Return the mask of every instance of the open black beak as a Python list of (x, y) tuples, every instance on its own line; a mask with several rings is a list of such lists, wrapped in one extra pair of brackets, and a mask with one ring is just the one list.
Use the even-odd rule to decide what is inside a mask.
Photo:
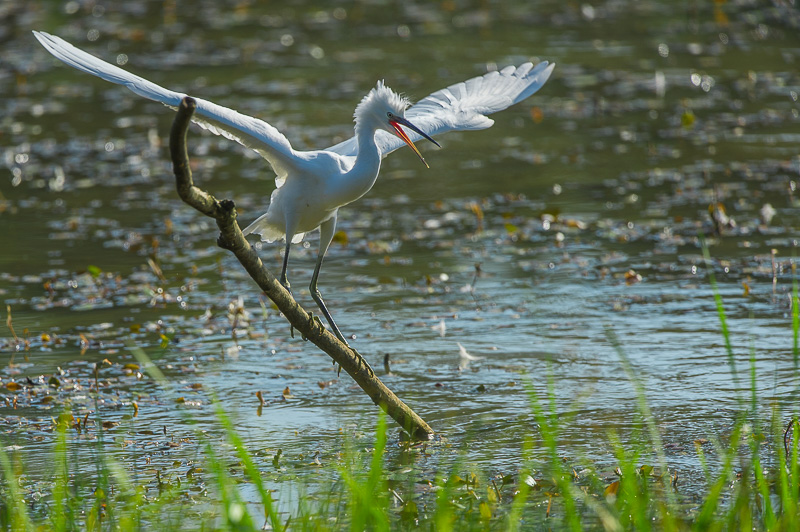
[(399, 137), (407, 144), (411, 147), (425, 165), (430, 168), (419, 151), (402, 128), (400, 126), (404, 126), (415, 132), (438, 147), (441, 147), (438, 142), (422, 131), (406, 119), (402, 117), (395, 116), (389, 121), (396, 131)]

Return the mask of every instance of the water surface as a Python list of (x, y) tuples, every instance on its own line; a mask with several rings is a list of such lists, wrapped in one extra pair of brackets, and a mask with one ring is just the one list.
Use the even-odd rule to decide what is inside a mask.
[[(201, 427), (214, 428), (209, 396), (215, 392), (248, 443), (268, 463), (278, 448), (306, 468), (312, 455), (332, 464), (345, 436), (369, 443), (377, 409), (313, 346), (290, 336), (288, 324), (259, 295), (229, 254), (215, 246), (215, 226), (176, 198), (166, 140), (173, 115), (167, 108), (59, 64), (36, 43), (29, 30), (43, 29), (157, 82), (269, 120), (299, 148), (324, 148), (352, 135), (352, 109), (378, 78), (415, 100), (449, 84), (510, 64), (546, 60), (558, 63), (551, 80), (532, 98), (499, 115), (489, 131), (442, 136), (442, 151), (421, 143), (430, 171), (407, 149), (390, 155), (372, 192), (339, 213), (339, 236), (329, 251), (319, 284), (337, 322), (392, 389), (465, 455), (444, 451), (420, 458), (419, 467), (441, 472), (460, 460), (488, 474), (511, 474), (519, 469), (522, 440), (537, 433), (524, 384), (530, 381), (541, 395), (551, 378), (558, 410), (567, 419), (560, 439), (570, 464), (614, 469), (607, 432), (632, 435), (639, 426), (635, 394), (611, 339), (616, 336), (636, 369), (668, 448), (668, 458), (689, 493), (701, 485), (694, 440), (724, 436), (749, 392), (747, 363), (754, 353), (762, 409), (788, 402), (798, 383), (792, 351), (790, 296), (798, 226), (798, 106), (800, 45), (796, 10), (783, 6), (757, 8), (745, 3), (610, 2), (594, 6), (548, 1), (480, 5), (370, 2), (331, 7), (311, 2), (221, 5), (210, 1), (191, 11), (155, 1), (119, 5), (35, 3), (19, 10), (2, 46), (4, 177), (0, 183), (0, 296), (10, 308), (18, 340), (3, 332), (1, 381), (23, 383), (22, 392), (3, 388), (3, 429), (33, 463), (48, 461), (51, 416), (69, 403), (80, 418), (95, 410), (114, 423), (109, 437), (131, 443), (114, 447), (146, 479), (155, 467), (179, 475), (198, 457), (195, 445), (164, 448), (164, 441), (194, 440), (182, 413), (190, 410)], [(245, 224), (263, 212), (274, 185), (268, 167), (255, 153), (194, 129), (189, 139), (197, 182), (219, 197), (234, 198)], [(316, 234), (293, 250), (290, 276), (301, 304), (313, 306), (307, 286), (316, 257)], [(740, 380), (732, 378), (701, 245), (704, 236), (726, 311)], [(131, 367), (130, 344), (142, 347), (169, 376), (175, 391), (168, 395)], [(263, 245), (261, 258), (277, 273), (282, 245)], [(459, 343), (481, 359), (459, 370)], [(47, 381), (55, 374), (62, 384), (46, 402)], [(392, 375), (380, 372), (385, 354), (391, 355)], [(257, 390), (268, 400), (259, 416)]]

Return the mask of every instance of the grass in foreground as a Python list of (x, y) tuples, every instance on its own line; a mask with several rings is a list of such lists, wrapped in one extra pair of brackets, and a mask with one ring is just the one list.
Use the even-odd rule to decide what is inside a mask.
[[(776, 411), (765, 432), (754, 429), (755, 413), (747, 409), (738, 417), (726, 441), (715, 442), (716, 468), (709, 467), (703, 445), (695, 448), (706, 473), (706, 489), (700, 506), (687, 505), (673, 486), (677, 479), (671, 471), (636, 377), (631, 373), (632, 384), (640, 395), (639, 413), (651, 438), (632, 449), (611, 432), (607, 443), (614, 450), (618, 466), (613, 481), (591, 472), (578, 474), (563, 459), (559, 443), (560, 421), (551, 390), (543, 397), (529, 385), (530, 403), (540, 432), (523, 444), (525, 460), (516, 475), (500, 478), (454, 470), (432, 481), (413, 470), (399, 483), (385, 467), (385, 453), (389, 441), (385, 417), (379, 416), (374, 447), (368, 451), (345, 448), (338, 464), (338, 479), (311, 497), (301, 497), (291, 511), (280, 513), (254, 460), (221, 407), (215, 407), (218, 422), (228, 440), (222, 446), (200, 438), (209, 494), (198, 510), (176, 483), (164, 483), (155, 494), (145, 484), (132, 479), (121, 464), (106, 457), (99, 447), (91, 455), (97, 472), (83, 480), (70, 456), (68, 443), (75, 419), (66, 411), (58, 419), (51, 456), (52, 467), (51, 492), (42, 499), (19, 481), (26, 467), (12, 452), (0, 451), (3, 481), (0, 508), (0, 527), (10, 530), (134, 530), (149, 529), (260, 530), (378, 530), (411, 529), (460, 530), (526, 530), (532, 528), (574, 530), (599, 527), (608, 530), (697, 530), (720, 529), (797, 530), (800, 525), (798, 430), (783, 431), (781, 418)], [(532, 451), (537, 444), (546, 450), (547, 461), (535, 460)], [(235, 472), (230, 461), (232, 454), (237, 459)], [(622, 353), (624, 367), (632, 371)]]
[[(559, 435), (569, 421), (559, 416), (552, 380), (543, 391), (528, 385), (530, 407), (539, 429), (521, 444), (524, 460), (516, 474), (497, 478), (482, 472), (465, 474), (460, 466), (433, 480), (412, 468), (400, 479), (384, 466), (389, 445), (404, 446), (404, 452), (419, 452), (413, 445), (389, 440), (385, 416), (379, 416), (373, 448), (366, 451), (344, 446), (334, 481), (311, 494), (302, 484), (296, 504), (280, 512), (257, 461), (243, 443), (227, 414), (217, 403), (214, 411), (224, 442), (214, 442), (201, 432), (198, 437), (208, 493), (200, 503), (187, 497), (178, 480), (159, 482), (156, 494), (145, 482), (132, 478), (124, 466), (102, 452), (103, 439), (88, 444), (95, 475), (86, 475), (82, 459), (69, 443), (76, 421), (67, 410), (56, 419), (55, 438), (48, 460), (52, 465), (48, 494), (35, 492), (23, 482), (25, 463), (5, 446), (1, 451), (0, 527), (9, 530), (340, 530), (528, 530), (532, 529), (583, 530), (590, 528), (610, 530), (799, 530), (800, 522), (800, 466), (797, 459), (800, 428), (796, 416), (788, 420), (776, 407), (766, 421), (759, 418), (754, 351), (750, 363), (750, 401), (740, 398), (740, 411), (724, 441), (714, 441), (712, 451), (696, 443), (696, 452), (706, 478), (701, 501), (688, 501), (676, 488), (678, 475), (671, 470), (655, 419), (648, 406), (643, 387), (632, 365), (612, 332), (607, 333), (636, 395), (641, 434), (633, 446), (609, 431), (607, 445), (614, 450), (617, 466), (613, 480), (591, 471), (578, 473), (564, 461)], [(710, 275), (733, 380), (738, 380), (723, 304)], [(796, 370), (798, 357), (798, 289), (795, 282), (791, 317)], [(156, 367), (139, 351), (140, 362), (166, 391), (170, 388)]]

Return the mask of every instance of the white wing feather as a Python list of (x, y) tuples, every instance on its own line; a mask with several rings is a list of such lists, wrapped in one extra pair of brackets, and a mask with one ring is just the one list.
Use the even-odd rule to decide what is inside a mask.
[[(555, 65), (544, 61), (534, 66), (529, 62), (516, 67), (510, 66), (442, 89), (421, 100), (406, 111), (405, 117), (431, 137), (450, 131), (486, 129), (494, 123), (487, 115), (500, 111), (527, 98), (541, 88), (548, 79)], [(269, 162), (277, 174), (276, 183), (280, 187), (287, 176), (304, 158), (293, 150), (287, 138), (267, 122), (196, 97), (197, 105), (194, 121), (211, 132), (224, 136), (256, 151)], [(165, 88), (108, 63), (74, 46), (58, 37), (44, 32), (34, 31), (35, 37), (52, 55), (74, 68), (126, 87), (138, 95), (176, 108), (185, 95)], [(383, 156), (403, 146), (404, 142), (396, 136), (378, 129), (375, 139)], [(357, 138), (353, 137), (326, 150), (353, 158), (358, 154)], [(415, 132), (407, 131), (414, 142), (421, 138)]]
[[(494, 71), (448, 87), (432, 94), (421, 100), (406, 111), (405, 117), (416, 126), (432, 137), (449, 131), (486, 129), (494, 123), (487, 115), (500, 111), (529, 97), (541, 88), (548, 79), (555, 65), (544, 61), (533, 67), (532, 63), (525, 63), (518, 67), (510, 66), (500, 71)], [(401, 138), (379, 129), (375, 138), (383, 156), (405, 145)], [(356, 156), (358, 152), (358, 145), (355, 137), (327, 149), (345, 156)], [(410, 138), (415, 141), (422, 137), (408, 130)]]
[[(224, 136), (256, 151), (270, 163), (278, 176), (276, 180), (279, 187), (296, 163), (297, 157), (287, 138), (275, 128), (266, 122), (196, 97), (197, 109), (193, 121), (213, 133)], [(56, 36), (43, 32), (33, 31), (36, 38), (50, 53), (68, 65), (113, 83), (125, 86), (135, 93), (148, 99), (160, 102), (176, 109), (185, 95), (165, 88), (108, 63), (76, 47)]]

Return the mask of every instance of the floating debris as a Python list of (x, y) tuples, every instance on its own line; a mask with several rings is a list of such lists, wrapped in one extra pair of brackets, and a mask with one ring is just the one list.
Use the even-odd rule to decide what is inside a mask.
[(470, 362), (481, 360), (483, 359), (483, 357), (471, 355), (467, 351), (463, 346), (463, 345), (457, 342), (459, 350), (459, 370), (464, 370), (468, 368)]

